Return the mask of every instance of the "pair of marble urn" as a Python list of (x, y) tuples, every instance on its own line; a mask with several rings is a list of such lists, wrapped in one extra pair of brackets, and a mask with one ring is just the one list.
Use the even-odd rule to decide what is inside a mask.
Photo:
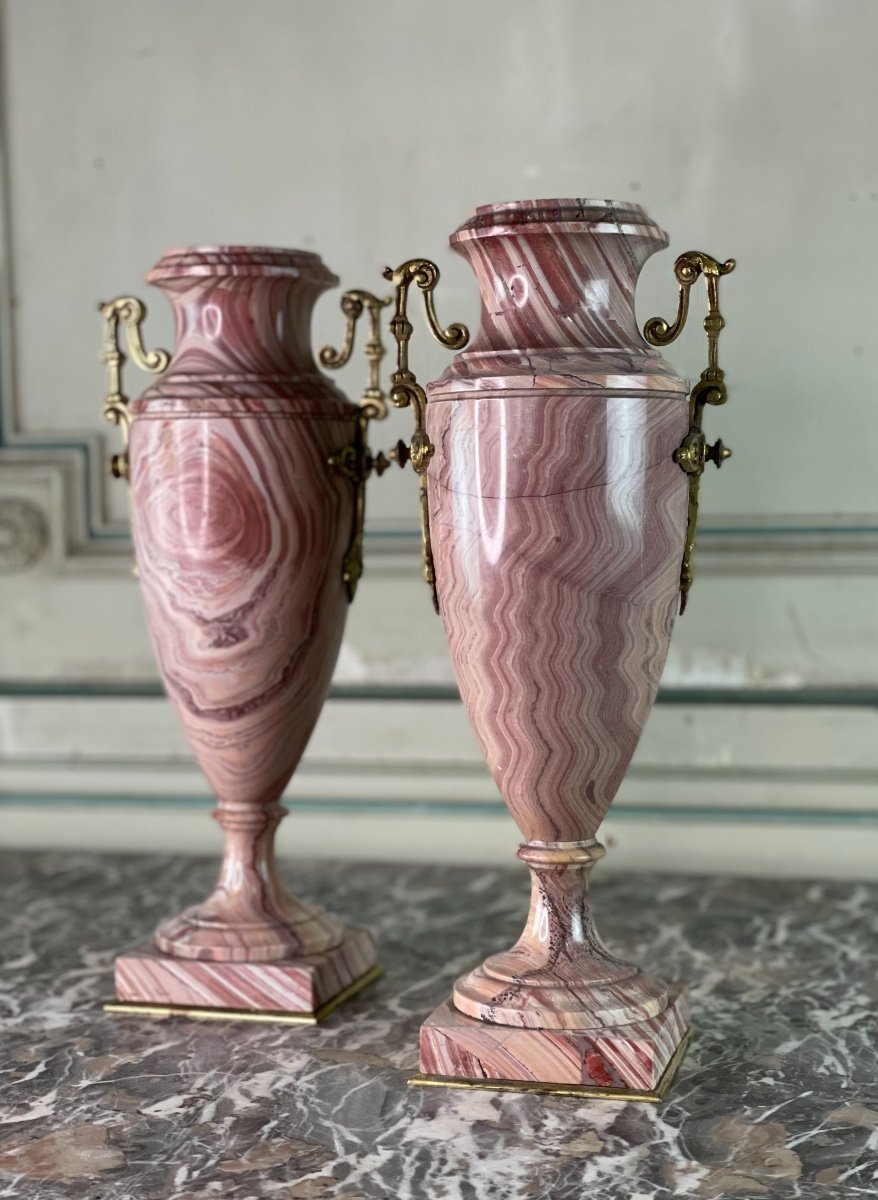
[[(678, 607), (689, 591), (699, 476), (709, 458), (720, 464), (728, 451), (707, 445), (701, 430), (702, 406), (726, 399), (717, 359), (719, 278), (733, 267), (696, 251), (677, 258), (679, 301), (675, 320), (653, 319), (640, 336), (633, 306), (639, 271), (668, 238), (639, 206), (600, 200), (558, 199), (483, 206), (450, 239), (476, 273), (482, 299), (481, 328), (470, 345), (464, 327), (439, 325), (432, 297), (439, 271), (428, 259), (413, 259), (386, 273), (396, 292), (389, 328), (398, 349), (389, 398), (415, 412), (415, 436), (395, 454), (420, 476), (426, 578), (444, 623), (460, 691), (491, 771), (524, 838), (519, 854), (532, 874), (531, 906), (522, 937), (463, 977), (421, 1028), (419, 1080), (657, 1098), (684, 1050), (690, 1025), (685, 991), (614, 957), (595, 933), (587, 895), (588, 873), (605, 851), (596, 838), (653, 704)], [(177, 323), (175, 352), (145, 351), (140, 335), (143, 305), (129, 297), (103, 305), (110, 386), (105, 409), (128, 437), (112, 468), (128, 478), (138, 576), (155, 653), (167, 692), (215, 796), (226, 847), (217, 886), (208, 898), (163, 923), (149, 943), (116, 959), (114, 1011), (314, 1022), (380, 974), (371, 934), (287, 893), (276, 874), (273, 846), (284, 791), (314, 728), (328, 689), (361, 565), (365, 481), (388, 462), (367, 447), (368, 423), (386, 412), (379, 379), (383, 301), (363, 290), (346, 293), (341, 304), (349, 320), (344, 349), (321, 351), (323, 365), (338, 366), (350, 357), (358, 316), (368, 314), (370, 379), (361, 405), (351, 403), (315, 365), (310, 346), (310, 316), (317, 296), (338, 282), (315, 253), (215, 245), (168, 252), (146, 278), (169, 296)], [(701, 277), (707, 285), (709, 365), (692, 391), (658, 354), (685, 324), (691, 286)], [(423, 389), (408, 364), (410, 294), (423, 294), (429, 326), (457, 355), (441, 378)], [(157, 379), (130, 405), (121, 385), (120, 325), (128, 328), (128, 354)]]

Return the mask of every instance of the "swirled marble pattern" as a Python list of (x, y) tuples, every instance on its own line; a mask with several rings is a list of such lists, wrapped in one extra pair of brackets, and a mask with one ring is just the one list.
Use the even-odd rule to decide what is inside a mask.
[[(585, 200), (551, 200), (484, 206), (450, 238), (475, 271), (482, 298), (481, 327), (472, 344), (428, 390), (426, 428), (435, 451), (427, 472), (430, 531), (440, 608), (461, 693), (488, 765), (529, 849), (548, 845), (554, 854), (592, 841), (623, 778), (654, 701), (673, 628), (687, 510), (687, 480), (672, 458), (688, 427), (687, 387), (638, 334), (633, 299), (640, 267), (668, 238), (637, 206)], [(586, 870), (541, 861), (538, 853), (532, 862), (544, 920), (532, 923), (507, 956), (497, 956), (455, 985), (454, 1004), (465, 1015), (503, 1026), (593, 1029), (657, 1019), (668, 1007), (668, 987), (607, 956), (594, 930), (586, 896)]]
[(339, 282), (317, 254), (306, 251), (244, 246), (205, 246), (170, 250), (146, 276), (148, 282), (159, 286), (172, 299), (175, 321), (175, 351), (167, 372), (143, 398), (173, 393), (168, 385), (180, 377), (192, 377), (199, 382), (216, 377), (216, 382), (231, 390), (240, 378), (252, 394), (254, 378), (270, 385), (268, 393), (290, 394), (290, 380), (301, 377), (320, 387), (324, 400), (333, 395), (337, 404), (344, 399), (316, 370), (310, 347), (310, 326), (314, 304), (322, 293)]
[(467, 350), (466, 357), (486, 351), (547, 350), (554, 353), (582, 349), (590, 355), (622, 352), (657, 359), (640, 338), (633, 303), (638, 275), (648, 257), (668, 244), (667, 236), (640, 206), (611, 200), (555, 199), (520, 201), (482, 206), (450, 237), (450, 245), (467, 259), (477, 276), (482, 302), (480, 329)]
[(437, 450), (427, 474), (434, 559), (442, 615), (461, 692), (493, 776), (526, 840), (571, 841), (594, 835), (619, 786), (654, 701), (673, 626), (686, 513), (686, 478), (670, 457), (687, 427), (685, 397), (568, 392), (533, 398), (491, 394), (445, 401), (437, 388), (427, 408), (427, 431)]
[(523, 867), (492, 871), (393, 864), (295, 864), (296, 888), (371, 927), (380, 939), (386, 976), (315, 1029), (137, 1019), (102, 1015), (99, 1003), (110, 996), (115, 950), (208, 889), (215, 865), (203, 858), (0, 853), (0, 1199), (8, 1200), (296, 1200), (611, 1200), (865, 1200), (878, 1190), (878, 1107), (874, 1016), (878, 999), (878, 885), (601, 873), (595, 885), (607, 940), (620, 957), (691, 980), (695, 1038), (669, 1102), (660, 1107), (542, 1096), (406, 1087), (417, 1064), (418, 1025), (484, 948), (510, 944), (524, 917)]
[(490, 1079), (620, 1088), (639, 1092), (657, 1087), (689, 1026), (689, 1006), (682, 992), (673, 993), (658, 1016), (603, 1030), (579, 1030), (560, 1028), (515, 1028), (465, 1016), (460, 1010), (459, 989), (455, 988), (454, 1001), (444, 1001), (420, 1028), (420, 1062), (423, 1073), (474, 1080)]
[[(218, 800), (217, 817), (226, 834), (221, 879), (209, 899), (163, 924), (155, 936), (158, 951), (177, 958), (229, 962), (268, 962), (335, 951), (345, 936), (342, 922), (287, 895), (279, 884), (273, 861), (274, 834), (284, 811), (278, 802), (317, 721), (340, 647), (348, 604), (341, 569), (353, 516), (353, 489), (327, 465), (331, 455), (354, 440), (358, 411), (316, 370), (310, 348), (310, 319), (315, 297), (337, 280), (314, 254), (254, 247), (204, 247), (169, 252), (147, 277), (168, 292), (174, 307), (177, 342), (168, 370), (131, 406), (130, 467), (133, 533), (147, 620), (162, 678), (197, 758)], [(135, 974), (142, 985), (150, 973), (159, 991), (169, 986), (161, 971), (140, 963)], [(196, 971), (174, 975), (178, 991), (186, 980), (193, 993), (181, 1002), (198, 1003)], [(131, 993), (131, 971), (120, 965), (121, 991)], [(288, 1008), (296, 1008), (302, 990), (290, 985)]]
[(150, 628), (163, 680), (203, 769), (223, 808), (272, 809), (277, 803), (313, 729), (328, 688), (340, 644), (347, 607), (340, 566), (349, 533), (351, 491), (349, 483), (331, 473), (326, 458), (350, 437), (352, 425), (341, 416), (316, 412), (306, 419), (270, 412), (249, 416), (175, 416), (138, 414), (131, 432), (131, 463), (133, 522), (139, 575)]
[(375, 965), (375, 947), (369, 931), (348, 927), (340, 944), (318, 954), (266, 962), (222, 962), (200, 961), (161, 954), (151, 942), (116, 957), (114, 969), (115, 993), (118, 1000), (130, 1003), (259, 1012), (314, 1013)]
[[(662, 980), (648, 978), (633, 964), (616, 959), (597, 935), (588, 899), (588, 875), (593, 861), (585, 857), (603, 849), (596, 843), (587, 843), (582, 854), (578, 844), (568, 844), (564, 849), (542, 854), (531, 842), (521, 852), (531, 868), (531, 903), (527, 923), (514, 947), (496, 955), (455, 983), (453, 1002), (461, 1014), (505, 1028), (494, 1036), (501, 1039), (508, 1025), (533, 1029), (603, 1031), (620, 1043), (641, 1040), (640, 1030), (646, 1022), (660, 1043), (665, 1041), (668, 1028), (677, 1030), (687, 1010), (684, 991), (677, 986), (673, 1004), (669, 987)], [(674, 1041), (659, 1070), (663, 1069), (677, 1045)], [(531, 1065), (539, 1060), (536, 1047), (528, 1057)], [(546, 1073), (544, 1081), (567, 1083)], [(645, 1086), (638, 1082), (627, 1085), (636, 1088)]]

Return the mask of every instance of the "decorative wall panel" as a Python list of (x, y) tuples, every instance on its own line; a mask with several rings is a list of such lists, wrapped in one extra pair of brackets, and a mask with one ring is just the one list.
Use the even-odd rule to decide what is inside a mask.
[[(701, 244), (740, 263), (724, 298), (723, 357), (732, 401), (707, 415), (708, 436), (722, 435), (736, 456), (703, 492), (697, 586), (672, 648), (663, 687), (733, 688), (743, 697), (762, 688), (871, 687), (878, 682), (878, 350), (874, 336), (874, 264), (878, 259), (878, 157), (871, 151), (878, 85), (872, 62), (878, 12), (871, 0), (835, 5), (684, 0), (668, 8), (545, 0), (537, 33), (513, 5), (452, 0), (443, 6), (346, 5), (343, 37), (332, 6), (265, 0), (249, 8), (227, 0), (119, 0), (109, 21), (103, 0), (10, 0), (2, 7), (4, 146), (0, 433), (0, 681), (61, 682), (72, 691), (66, 701), (32, 700), (24, 741), (19, 699), (0, 700), (1, 779), (20, 838), (40, 835), (24, 799), (61, 790), (67, 761), (71, 792), (114, 795), (123, 777), (141, 794), (175, 794), (154, 762), (183, 753), (151, 706), (134, 721), (99, 719), (76, 693), (117, 681), (156, 679), (130, 560), (125, 489), (104, 473), (117, 432), (102, 428), (99, 300), (130, 291), (149, 301), (148, 343), (170, 343), (170, 315), (140, 279), (167, 246), (215, 241), (288, 245), (319, 250), (346, 285), (381, 289), (380, 268), (414, 254), (430, 254), (443, 269), (443, 311), (474, 324), (479, 304), (467, 268), (447, 251), (446, 237), (476, 204), (528, 196), (594, 193), (641, 201), (671, 234), (671, 249), (648, 264), (637, 301), (641, 318), (674, 308), (674, 255)], [(396, 729), (384, 688), (400, 682), (447, 685), (451, 678), (444, 637), (419, 578), (416, 487), (409, 474), (387, 472), (370, 490), (366, 573), (352, 613), (336, 679), (380, 697), (355, 719), (368, 734), (374, 767), (341, 772), (336, 794), (379, 815), (382, 794), (415, 808), (432, 753), (413, 719)], [(643, 795), (701, 794), (700, 806), (752, 824), (752, 800), (769, 792), (776, 807), (818, 802), (823, 821), (856, 807), (856, 822), (878, 818), (871, 777), (839, 779), (829, 729), (856, 742), (868, 712), (785, 709), (745, 722), (733, 742), (696, 707), (690, 725), (657, 712), (630, 787)], [(458, 712), (448, 744), (468, 767), (438, 770), (436, 787), (456, 805), (494, 805)], [(692, 729), (708, 731), (734, 780), (715, 788), (692, 771)], [(339, 343), (342, 324), (336, 292), (318, 305), (314, 341)], [(674, 359), (685, 374), (701, 371), (702, 337), (695, 321)], [(448, 360), (424, 340), (416, 350), (420, 378), (434, 378)], [(403, 412), (372, 433), (386, 447), (409, 430)], [(394, 63), (421, 64), (401, 108)], [(784, 730), (781, 757), (762, 761), (763, 728)], [(364, 370), (357, 361), (340, 374), (341, 385), (358, 395)], [(52, 731), (65, 731), (63, 761), (52, 755)], [(394, 746), (405, 743), (407, 766), (394, 765)]]

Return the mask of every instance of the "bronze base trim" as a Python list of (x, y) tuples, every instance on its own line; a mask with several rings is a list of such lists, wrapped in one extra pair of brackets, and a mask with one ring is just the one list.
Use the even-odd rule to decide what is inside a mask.
[(531, 1080), (473, 1079), (463, 1077), (417, 1074), (408, 1080), (409, 1086), (422, 1086), (471, 1089), (568, 1096), (584, 1099), (598, 1099), (627, 1102), (661, 1103), (668, 1097), (695, 1031), (691, 1027), (686, 1033), (674, 1053), (661, 1078), (653, 1089), (641, 1090), (566, 1083), (554, 1083)]
[(183, 1017), (199, 1020), (221, 1020), (313, 1026), (321, 1022), (338, 1007), (368, 986), (383, 974), (383, 966), (376, 964), (314, 1012), (293, 1012), (159, 1004), (113, 1000), (102, 1004), (102, 1010), (108, 1013), (150, 1017), (160, 1019), (171, 1017)]

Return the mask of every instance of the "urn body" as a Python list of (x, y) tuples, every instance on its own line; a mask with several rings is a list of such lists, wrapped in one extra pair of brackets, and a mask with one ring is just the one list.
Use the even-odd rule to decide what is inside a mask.
[(479, 335), (428, 390), (427, 434), (435, 449), (427, 474), (431, 539), (438, 598), (460, 691), (491, 772), (526, 841), (520, 853), (532, 870), (533, 894), (529, 923), (517, 945), (458, 982), (453, 998), (458, 1011), (500, 1024), (584, 1028), (650, 1019), (668, 1004), (667, 988), (609, 955), (594, 932), (585, 895), (588, 871), (603, 849), (594, 840), (635, 749), (657, 691), (675, 617), (687, 506), (687, 482), (672, 456), (688, 428), (687, 386), (638, 333), (633, 300), (639, 271), (650, 254), (667, 245), (667, 236), (636, 206), (585, 200), (550, 200), (486, 206), (452, 236), (451, 245), (471, 263), (480, 284), (482, 311)]
[(167, 372), (131, 406), (130, 479), (135, 552), (147, 620), (162, 680), (202, 769), (218, 799), (217, 816), (226, 833), (225, 857), (217, 888), (209, 899), (161, 926), (155, 942), (162, 953), (183, 958), (256, 962), (325, 952), (342, 941), (344, 929), (335, 919), (286, 895), (275, 873), (272, 840), (283, 810), (278, 804), (320, 714), (340, 646), (348, 603), (341, 570), (352, 516), (352, 484), (331, 471), (327, 459), (355, 438), (358, 411), (315, 368), (309, 346), (311, 313), (316, 296), (337, 281), (315, 254), (248, 247), (205, 247), (167, 253), (147, 278), (165, 291), (174, 307), (177, 344)]

